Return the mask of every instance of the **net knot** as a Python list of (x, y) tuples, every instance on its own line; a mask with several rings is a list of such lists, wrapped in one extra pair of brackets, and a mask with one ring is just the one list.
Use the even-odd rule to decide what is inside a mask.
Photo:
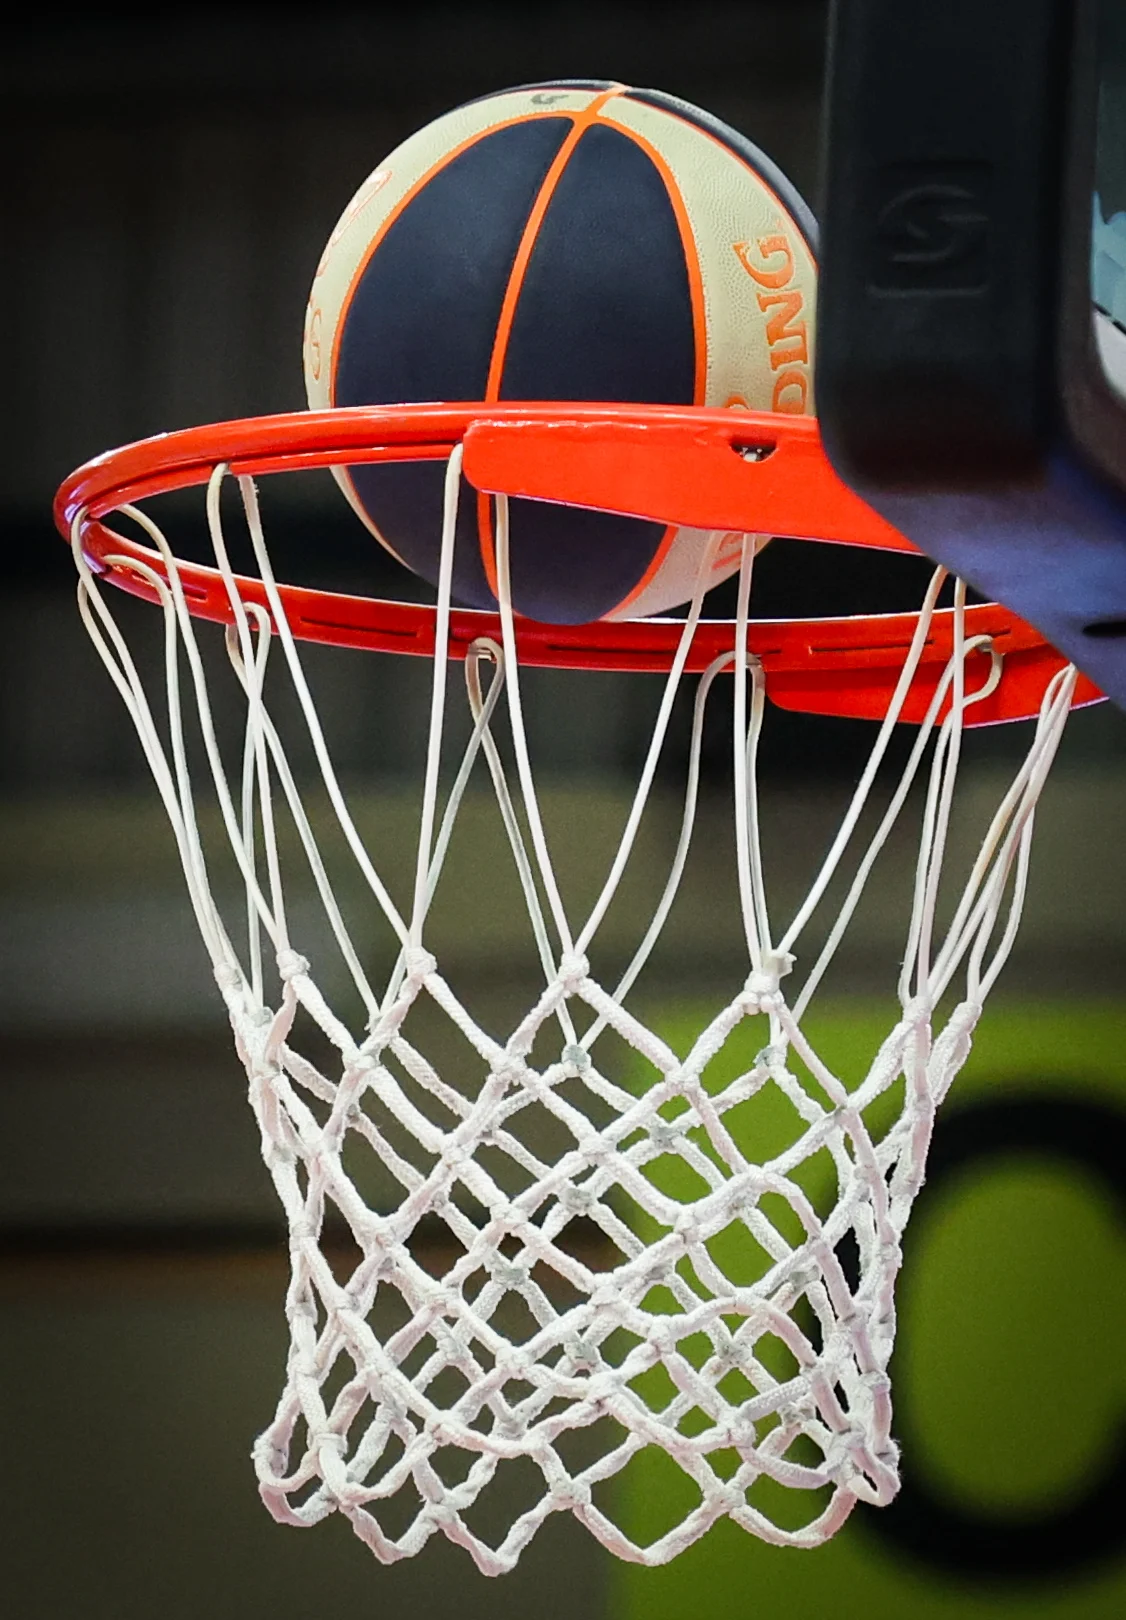
[(890, 1395), (891, 1383), (888, 1373), (877, 1369), (873, 1369), (861, 1375), (859, 1382), (871, 1399), (876, 1400)]
[[(649, 1344), (660, 1356), (665, 1357), (673, 1353), (677, 1346), (677, 1332), (672, 1323), (663, 1321), (651, 1323), (646, 1336)], [(663, 1274), (658, 1274), (658, 1283), (664, 1280)]]
[(761, 967), (749, 975), (744, 986), (744, 997), (748, 1011), (769, 1011), (775, 1006), (779, 997), (780, 982), (792, 969), (796, 959), (790, 952), (764, 952)]
[(863, 1474), (863, 1470), (853, 1453), (858, 1449), (863, 1451), (866, 1438), (860, 1429), (851, 1425), (834, 1434), (827, 1446), (825, 1464), (827, 1474), (841, 1485), (845, 1485)]
[(419, 987), (437, 968), (437, 961), (433, 954), (422, 947), (408, 946), (404, 952), (404, 962), (406, 970), (405, 980), (414, 988)]
[(529, 1279), (529, 1272), (527, 1267), (504, 1261), (494, 1263), (491, 1268), (491, 1273), (497, 1284), (507, 1290), (518, 1291), (526, 1285)]
[(502, 1083), (505, 1090), (519, 1088), (527, 1083), (534, 1086), (536, 1078), (529, 1070), (523, 1060), (517, 1053), (505, 1052), (491, 1066), (490, 1073), (492, 1078)]
[(815, 1264), (803, 1263), (799, 1262), (785, 1272), (785, 1281), (796, 1293), (801, 1294), (821, 1280), (822, 1274), (820, 1268)]
[(576, 993), (589, 976), (589, 962), (586, 956), (579, 953), (566, 953), (560, 959), (557, 976), (561, 988), (569, 995)]
[(596, 1285), (589, 1294), (589, 1306), (597, 1312), (617, 1313), (622, 1303), (621, 1285), (613, 1280), (607, 1280)]
[[(472, 1158), (472, 1147), (466, 1145), (455, 1136), (449, 1136), (444, 1142), (441, 1155), (444, 1167), (456, 1178), (462, 1179)], [(432, 1200), (432, 1207), (436, 1207), (436, 1201)]]
[(747, 1353), (744, 1347), (734, 1339), (729, 1338), (722, 1342), (716, 1352), (716, 1359), (723, 1365), (729, 1368), (740, 1368), (746, 1365), (747, 1359)]
[(568, 1338), (563, 1342), (563, 1350), (574, 1368), (580, 1368), (595, 1369), (599, 1364), (600, 1359), (596, 1350), (576, 1335)]
[(646, 1128), (649, 1136), (654, 1145), (664, 1151), (675, 1150), (684, 1137), (684, 1130), (674, 1121), (657, 1118), (649, 1122)]
[(727, 1483), (723, 1483), (711, 1493), (713, 1503), (720, 1507), (723, 1512), (733, 1516), (746, 1509), (747, 1505), (746, 1499), (738, 1487)]
[[(881, 1268), (898, 1271), (902, 1262), (902, 1247), (896, 1238), (890, 1238), (879, 1242), (877, 1249), (877, 1259)], [(919, 1180), (921, 1185), (922, 1179), (920, 1175)]]
[(217, 985), (222, 993), (232, 992), (241, 988), (242, 976), (240, 969), (233, 964), (226, 962), (217, 962), (213, 968), (213, 974)]
[(616, 1149), (597, 1132), (583, 1135), (576, 1144), (586, 1165), (596, 1167), (612, 1164), (616, 1158)]
[(432, 1490), (439, 1490), (444, 1488), (440, 1482), (428, 1490), (419, 1485), (420, 1493), (428, 1499), (424, 1517), (434, 1525), (454, 1527), (458, 1525), (458, 1514), (453, 1505), (441, 1498), (431, 1494)]
[(437, 1447), (456, 1446), (460, 1439), (456, 1425), (452, 1425), (447, 1422), (442, 1414), (428, 1416), (423, 1425), (423, 1432)]
[[(343, 1076), (344, 1080), (358, 1086), (361, 1082), (366, 1086), (372, 1082), (372, 1078), (378, 1073), (380, 1066), (379, 1062), (370, 1052), (360, 1049), (348, 1060)], [(362, 1113), (358, 1096), (348, 1106), (348, 1115), (354, 1119)]]
[(527, 1424), (514, 1414), (504, 1414), (495, 1419), (493, 1430), (497, 1435), (511, 1441), (521, 1441), (527, 1433)]
[(557, 1202), (572, 1216), (584, 1216), (589, 1214), (595, 1203), (594, 1193), (584, 1187), (577, 1187), (569, 1182), (558, 1189)]
[(292, 949), (285, 949), (278, 952), (276, 959), (279, 975), (283, 983), (287, 983), (298, 977), (308, 975), (310, 968), (310, 964), (307, 958)]
[(554, 1502), (562, 1509), (590, 1506), (592, 1499), (591, 1488), (585, 1482), (568, 1479), (553, 1487), (551, 1494)]
[(817, 1419), (818, 1415), (815, 1403), (807, 1398), (780, 1403), (776, 1409), (779, 1424), (786, 1428), (801, 1428)]
[(326, 1451), (339, 1457), (343, 1457), (346, 1449), (346, 1436), (331, 1429), (325, 1429), (320, 1431), (313, 1436), (311, 1449), (316, 1450), (320, 1454)]

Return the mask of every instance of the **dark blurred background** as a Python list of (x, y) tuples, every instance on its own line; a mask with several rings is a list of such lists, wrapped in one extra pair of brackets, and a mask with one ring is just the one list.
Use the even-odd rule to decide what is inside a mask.
[[(3, 1270), (9, 1476), (5, 1586), (25, 1619), (211, 1615), (286, 1619), (340, 1612), (395, 1614), (409, 1602), (433, 1616), (663, 1614), (655, 1587), (630, 1596), (586, 1534), (565, 1522), (544, 1531), (513, 1577), (490, 1587), (448, 1546), (383, 1571), (336, 1521), (305, 1537), (277, 1528), (257, 1503), (247, 1450), (270, 1413), (282, 1357), (280, 1229), (236, 1064), (136, 739), (75, 617), (71, 560), (49, 523), (51, 494), (70, 468), (113, 444), (194, 423), (303, 407), (300, 343), (306, 293), (326, 236), (357, 185), (406, 134), (455, 104), (512, 84), (558, 77), (616, 77), (694, 100), (754, 138), (815, 203), (826, 11), (823, 0), (672, 4), (437, 5), (418, 0), (404, 9), (315, 6), (39, 9), (8, 25), (1, 67), (3, 297), (9, 365), (0, 492), (8, 568), (0, 610), (0, 870), (5, 922), (0, 978)], [(1126, 884), (1121, 825), (1126, 719), (1105, 706), (1076, 715), (1042, 812), (1025, 933), (1005, 983), (1012, 997), (1121, 998)], [(655, 704), (652, 681), (531, 682), (532, 721), (550, 714), (537, 757), (566, 817), (580, 795), (585, 826), (611, 826), (623, 810)], [(417, 671), (351, 654), (344, 665), (312, 662), (344, 774), (357, 794), (392, 805), (408, 830), (426, 693)], [(766, 818), (784, 894), (805, 874), (860, 767), (870, 728), (773, 715), (765, 746)], [(827, 612), (912, 606), (920, 594), (920, 565), (780, 543), (765, 553), (756, 610)], [(270, 491), (271, 532), (283, 567), (310, 543), (340, 581), (391, 594), (406, 587), (361, 531), (326, 474)], [(719, 869), (703, 859), (690, 883), (678, 952), (658, 961), (658, 991), (700, 994), (735, 961), (737, 941), (716, 941), (712, 912)], [(862, 917), (844, 994), (885, 993), (900, 949), (891, 904), (911, 874), (902, 862)], [(521, 984), (522, 933), (476, 941), (472, 914), (451, 921), (451, 950), (465, 976)], [(985, 806), (1028, 735), (1006, 727), (969, 740), (967, 800)], [(719, 715), (705, 750), (717, 827), (723, 828), (726, 758)], [(901, 1596), (836, 1611), (889, 1620)], [(130, 620), (153, 658), (159, 632), (139, 608)], [(1098, 1615), (1111, 1609), (1024, 1606), (1005, 1613)], [(752, 1613), (736, 1570), (723, 1607)]]

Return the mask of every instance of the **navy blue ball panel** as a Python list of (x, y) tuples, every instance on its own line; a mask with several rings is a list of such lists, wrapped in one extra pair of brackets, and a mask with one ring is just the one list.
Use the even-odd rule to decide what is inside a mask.
[(500, 398), (693, 404), (696, 367), (695, 336), (686, 250), (665, 181), (645, 150), (627, 134), (607, 124), (595, 124), (583, 133), (558, 181), (535, 240), (524, 278), (506, 349)]
[[(598, 123), (583, 133), (558, 181), (535, 240), (519, 296), (505, 354), (500, 398), (694, 403), (696, 347), (686, 251), (665, 182), (645, 150), (626, 133)], [(612, 612), (644, 578), (667, 531), (663, 525), (605, 514), (516, 501), (510, 505), (510, 545), (513, 598), (522, 613), (559, 622), (586, 622)]]
[[(443, 517), (445, 465), (433, 462), (405, 462), (380, 465), (359, 465), (349, 469), (356, 494), (384, 540), (417, 575), (435, 585), (438, 578)], [(458, 513), (452, 583), (454, 600), (471, 607), (494, 609), (497, 602), (487, 582), (479, 542), (475, 493), (463, 484)]]
[[(527, 217), (571, 124), (568, 119), (543, 117), (488, 132), (435, 172), (391, 223), (359, 279), (343, 323), (336, 365), (333, 399), (337, 406), (428, 400), (470, 400), (484, 397), (498, 317)], [(349, 469), (355, 492), (378, 531), (411, 569), (433, 583), (437, 577), (444, 469), (433, 465), (360, 465)], [(460, 510), (453, 589), (457, 600), (476, 606), (493, 607), (478, 543), (474, 500), (467, 496)]]
[(488, 132), (434, 173), (392, 222), (360, 276), (343, 323), (336, 362), (333, 401), (336, 406), (428, 400), (466, 400), (483, 398), (499, 312), (527, 218), (550, 166), (572, 125), (568, 118), (536, 118)]
[(604, 616), (622, 604), (646, 574), (667, 531), (662, 525), (600, 512), (545, 503), (512, 500), (510, 504), (510, 566), (513, 602), (518, 610), (529, 617), (555, 623), (586, 623)]

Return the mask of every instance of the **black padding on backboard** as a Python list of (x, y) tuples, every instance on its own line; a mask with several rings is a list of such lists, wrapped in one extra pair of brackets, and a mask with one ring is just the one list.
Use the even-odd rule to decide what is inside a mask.
[(840, 473), (858, 487), (935, 487), (1003, 483), (1038, 467), (1052, 424), (1061, 113), (1067, 70), (1066, 7), (1057, 0), (948, 0), (932, 5), (904, 5), (901, 0), (851, 0), (834, 6), (829, 65), (816, 372), (818, 411), (827, 448)]

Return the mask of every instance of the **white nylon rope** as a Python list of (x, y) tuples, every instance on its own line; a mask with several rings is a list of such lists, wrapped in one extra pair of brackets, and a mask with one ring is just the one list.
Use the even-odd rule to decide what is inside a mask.
[[(339, 825), (366, 883), (401, 943), (406, 943), (407, 927), (375, 870), (346, 805), (332, 762), (273, 573), (266, 545), (253, 480), (240, 478), (239, 483), (255, 558), (267, 597), (275, 631), (280, 641), (321, 774)], [(226, 556), (217, 551), (217, 562), (228, 583), (228, 592), (238, 595)]]
[(945, 569), (938, 569), (931, 579), (907, 655), (886, 714), (851, 802), (823, 865), (804, 902), (779, 945), (780, 953), (790, 952), (811, 916), (821, 901), (856, 827), (868, 798), (919, 666), (931, 627), (939, 593), (946, 577)]
[(503, 494), (496, 498), (495, 544), (498, 606), (501, 623), (507, 682), (507, 695), (512, 739), (523, 801), (541, 880), (564, 958), (574, 958), (574, 944), (548, 849), (529, 759), (518, 670), (510, 574), (508, 500)]
[[(619, 887), (648, 802), (675, 701), (701, 614), (713, 557), (719, 541), (718, 532), (710, 537), (701, 554), (693, 595), (666, 682), (642, 772), (611, 868), (588, 919), (569, 952), (579, 957), (588, 949)], [(659, 935), (661, 924), (671, 907), (685, 862), (694, 814), (703, 713), (702, 703), (697, 702), (691, 749), (686, 817), (670, 877), (651, 926), (612, 998), (618, 1002), (640, 972)], [(520, 875), (545, 975), (551, 980), (556, 970), (547, 938), (544, 920), (499, 757), (490, 738), (486, 740), (490, 769)], [(511, 620), (508, 502), (498, 500), (497, 525), (498, 584), (502, 594), (502, 611)], [(546, 892), (555, 896), (552, 907), (557, 919), (563, 908), (548, 856), (545, 870), (546, 843), (533, 790), (529, 822), (541, 830), (537, 845)], [(532, 779), (521, 705), (517, 694), (511, 723), (520, 730), (517, 757), (528, 766), (520, 773), (525, 792)], [(597, 1019), (579, 1043), (564, 1008), (566, 1035), (575, 1051), (587, 1050), (608, 1023), (604, 1014)], [(515, 639), (509, 636), (510, 657), (515, 668)], [(702, 687), (705, 697), (714, 676), (714, 668)]]
[[(273, 888), (282, 889), (270, 784), (270, 767), (276, 773), (333, 935), (371, 1022), (378, 1016), (378, 1002), (347, 929), (291, 769), (275, 727), (263, 703), (263, 680), (271, 637), (270, 616), (254, 602), (245, 605), (246, 616), (254, 618), (258, 632), (258, 651), (240, 644), (239, 630), (227, 632), (228, 658), (247, 699), (247, 744), (244, 751), (243, 822), (248, 864), (253, 865), (253, 805), (256, 793), (261, 815), (263, 841)], [(248, 893), (249, 914), (254, 921), (254, 909)]]
[[(178, 678), (173, 672), (175, 661), (174, 645), (177, 632), (190, 670), (199, 726), (215, 794), (229, 842), (277, 950), (286, 950), (285, 919), (272, 911), (262, 895), (242, 845), (239, 822), (217, 742), (206, 677), (175, 558), (164, 534), (139, 508), (121, 507), (122, 513), (137, 522), (155, 543), (164, 566), (164, 583), (159, 592), (165, 610), (168, 656), (169, 722), (175, 768), (184, 814), (195, 827), (191, 782), (184, 747)], [(106, 558), (147, 574), (155, 588), (156, 578), (152, 571), (130, 558)], [(201, 869), (200, 880), (206, 884), (206, 872)]]
[[(669, 876), (648, 928), (634, 956), (612, 992), (612, 1002), (621, 1004), (652, 954), (676, 897), (688, 857), (695, 820), (698, 795), (703, 726), (707, 701), (716, 677), (733, 661), (734, 653), (726, 653), (713, 660), (701, 676), (694, 702), (684, 805), (680, 829)], [(607, 1022), (607, 1015), (603, 1012), (583, 1036), (582, 1045), (588, 1052)]]
[[(503, 687), (503, 656), (499, 647), (487, 638), (479, 638), (467, 648), (465, 663), (467, 691), (474, 726), (448, 797), (434, 844), (424, 900), (424, 913), (428, 912), (444, 865), (457, 816), (480, 748), (492, 746), (490, 723)], [(390, 1006), (397, 996), (407, 969), (407, 956), (405, 948), (400, 953), (384, 999), (386, 1006)], [(487, 694), (482, 691), (478, 667), (484, 658), (495, 664), (495, 673)]]
[[(455, 1541), (489, 1574), (509, 1569), (551, 1512), (570, 1511), (615, 1554), (653, 1565), (678, 1554), (723, 1515), (777, 1545), (815, 1546), (837, 1530), (858, 1500), (886, 1503), (898, 1485), (888, 1380), (900, 1235), (922, 1177), (934, 1112), (964, 1057), (975, 1017), (1012, 947), (1026, 886), (1034, 812), (1074, 694), (1074, 670), (1050, 683), (1030, 745), (942, 929), (942, 881), (965, 718), (1003, 679), (1003, 659), (986, 638), (965, 636), (965, 590), (956, 586), (951, 655), (831, 928), (791, 1007), (779, 989), (802, 933), (843, 865), (920, 665), (944, 576), (933, 578), (886, 717), (838, 831), (795, 918), (776, 944), (771, 933), (759, 828), (757, 754), (770, 684), (749, 649), (752, 550), (744, 544), (733, 650), (712, 662), (696, 688), (678, 841), (642, 940), (610, 993), (587, 962), (633, 853), (703, 604), (705, 556), (622, 834), (595, 903), (577, 933), (568, 922), (538, 802), (522, 706), (505, 500), (497, 499), (497, 585), (502, 641), (471, 646), (464, 672), (472, 729), (439, 814), (460, 457), (447, 467), (427, 747), (410, 913), (399, 913), (349, 814), (273, 576), (253, 485), (238, 481), (269, 610), (240, 600), (222, 530), (218, 467), (206, 497), (213, 548), (232, 608), (226, 651), (245, 712), (236, 796), (219, 753), (204, 665), (174, 560), (158, 527), (132, 511), (155, 546), (153, 562), (118, 559), (151, 587), (164, 612), (165, 743), (141, 679), (73, 532), (82, 618), (132, 717), (173, 827), (189, 893), (244, 1055), (265, 1156), (290, 1226), (290, 1356), (276, 1418), (254, 1447), (262, 1497), (279, 1520), (306, 1525), (339, 1510), (381, 1561), (413, 1555), (436, 1533)], [(716, 679), (730, 667), (734, 681), (734, 865), (750, 972), (743, 988), (678, 1055), (626, 1003), (674, 907), (695, 829), (705, 708)], [(529, 917), (543, 993), (505, 1042), (480, 1029), (446, 983), (427, 947), (427, 919), (479, 756), (484, 757)], [(800, 1028), (892, 830), (910, 801), (931, 746), (900, 996), (904, 1014), (852, 1091), (829, 1070)], [(266, 699), (266, 669), (276, 637), (340, 832), (399, 951), (382, 996), (369, 985)], [(331, 1009), (289, 936), (288, 869), (275, 820), (285, 804), (334, 944), (365, 1007), (369, 1032), (360, 1043)], [(698, 1504), (655, 1543), (639, 1547), (617, 1525), (606, 1489), (645, 1446), (663, 1448), (698, 1490)], [(211, 790), (244, 884), (249, 955), (244, 977), (213, 896), (207, 846), (212, 823), (198, 818), (181, 705), (194, 699)], [(503, 1461), (534, 1462), (543, 1488), (492, 1546), (475, 1530), (474, 1507)], [(412, 1006), (422, 989), (469, 1042), (456, 1074), (444, 1079), (414, 1043)], [(744, 1111), (769, 1089), (791, 1107), (795, 1133), (774, 1157), (755, 1157)], [(770, 1035), (749, 1069), (720, 1088), (705, 1074), (745, 1019), (766, 1016)], [(636, 1051), (649, 1080), (632, 1090), (593, 1064), (594, 1043), (611, 1028)], [(388, 1207), (370, 1208), (346, 1169), (362, 1147), (401, 1189)], [(422, 1217), (440, 1220), (455, 1247), (441, 1275), (423, 1267), (410, 1245)], [(300, 1048), (302, 1006), (339, 1051), (340, 1078), (330, 1078)], [(805, 1521), (775, 1522), (754, 1486), (762, 1478), (810, 1499)], [(348, 1226), (360, 1254), (351, 1267), (328, 1263), (319, 1241), (327, 1212)], [(609, 1421), (615, 1434), (585, 1466), (566, 1464), (561, 1439)], [(610, 1271), (595, 1269), (568, 1231), (583, 1216), (617, 1248)], [(527, 842), (494, 732), (505, 696)], [(875, 1141), (865, 1116), (903, 1076), (900, 1118)], [(964, 967), (965, 999), (933, 1040), (928, 1020)], [(275, 1011), (264, 1004), (263, 931), (277, 952), (282, 995)], [(719, 1238), (762, 1262), (748, 1284), (728, 1277)], [(412, 1505), (407, 1528), (390, 1531), (380, 1513), (401, 1491)], [(819, 1154), (833, 1169), (816, 1198), (800, 1176)], [(452, 1448), (469, 1453), (469, 1470), (447, 1484), (440, 1460)], [(550, 1022), (563, 1049), (533, 1065), (531, 1051)], [(860, 1278), (847, 1277), (836, 1249), (851, 1234)], [(659, 1369), (674, 1393), (647, 1394), (644, 1380)], [(717, 1452), (738, 1458), (727, 1478), (712, 1465)], [(573, 1003), (594, 1015), (576, 1036)], [(380, 1301), (400, 1300), (391, 1329)]]
[[(1038, 718), (1033, 745), (982, 847), (985, 854), (1003, 815), (1013, 801), (1009, 830), (1001, 843), (979, 902), (981, 916), (969, 960), (969, 996), (980, 1003), (993, 987), (1014, 943), (1026, 888), (1035, 810), (1060, 743), (1073, 699), (1079, 672), (1068, 665), (1056, 674), (1046, 691)], [(1014, 871), (1014, 886), (1005, 930), (988, 970), (982, 975), (982, 964), (995, 921), (999, 913), (1010, 871)], [(953, 957), (946, 978), (952, 975), (961, 953)]]
[(701, 614), (712, 563), (720, 537), (715, 533), (703, 547), (688, 612), (664, 688), (650, 743), (626, 824), (615, 857), (601, 893), (575, 943), (576, 953), (586, 952), (618, 888), (633, 847), (650, 794), (678, 691)]
[[(106, 605), (81, 547), (82, 512), (75, 516), (72, 532), (72, 549), (79, 575), (78, 604), (83, 623), (99, 656), (123, 700), (132, 719), (172, 827), (193, 910), (213, 964), (238, 975), (238, 963), (212, 898), (191, 796), (182, 801), (138, 673), (120, 630)], [(178, 727), (179, 689), (175, 660), (176, 617), (171, 594), (163, 577), (146, 563), (125, 556), (106, 560), (131, 568), (154, 589), (164, 614), (166, 693), (172, 727)], [(258, 895), (270, 931), (275, 927), (263, 900)]]
[(933, 756), (918, 859), (912, 914), (905, 960), (914, 963), (915, 994), (926, 1001), (929, 988), (930, 956), (938, 887), (946, 845), (953, 791), (959, 762), (964, 712), (964, 629), (965, 585), (957, 580), (954, 604), (951, 707), (948, 725), (942, 727)]
[[(244, 733), (242, 768), (241, 815), (242, 842), (251, 871), (255, 870), (256, 845), (255, 830), (255, 795), (259, 757), (258, 741), (259, 731), (253, 722), (260, 705), (271, 641), (268, 617), (259, 611), (255, 616), (258, 639), (249, 665), (244, 665), (237, 631), (228, 626), (225, 636), (228, 659), (247, 692), (248, 704), (247, 724)], [(246, 921), (250, 967), (251, 994), (256, 1003), (262, 1003), (265, 994), (261, 920), (255, 907), (253, 893), (246, 891)]]
[[(762, 717), (764, 697), (761, 665), (750, 657), (748, 649), (749, 598), (756, 552), (753, 536), (744, 536), (737, 594), (734, 673), (734, 799), (737, 873), (746, 942), (754, 974), (776, 979), (788, 966), (782, 956), (776, 957), (771, 950), (758, 836), (757, 813), (753, 790), (753, 764)], [(754, 680), (750, 718), (747, 712), (747, 678)]]
[(454, 546), (462, 454), (459, 444), (450, 456), (445, 475), (442, 543), (440, 554), (431, 703), (414, 891), (408, 942), (412, 950), (421, 951), (421, 932), (429, 899), (428, 884), (435, 819), (448, 672), (449, 637)]
[[(484, 712), (479, 679), (479, 659), (467, 657), (466, 666), (467, 694), (472, 714), (477, 724), (482, 724), (482, 743), (496, 798), (522, 888), (545, 981), (550, 982), (555, 977), (556, 967), (543, 910), (535, 884), (535, 876), (522, 833), (501, 757)], [(490, 693), (499, 695), (499, 684), (503, 679), (505, 654), (500, 647), (490, 642), (487, 649), (496, 662), (498, 673)]]
[[(255, 657), (248, 619), (231, 577), (222, 530), (219, 502), (222, 483), (227, 470), (223, 464), (214, 470), (207, 488), (206, 507), (213, 552), (219, 563), (235, 618), (235, 634), (240, 656), (234, 672), (241, 676), (247, 703), (246, 742), (244, 752), (242, 807), (244, 828), (248, 806), (247, 773), (252, 772), (268, 880), (271, 908), (277, 924), (279, 952), (288, 948), (288, 931), (275, 826), (271, 779), (267, 761), (262, 688), (265, 664)], [(181, 632), (186, 644), (191, 638), (193, 673), (198, 667), (202, 681), (202, 665), (191, 619), (181, 615)], [(245, 848), (246, 867), (253, 872), (253, 855), (250, 846)], [(255, 616), (260, 633), (269, 626), (260, 613)], [(231, 641), (229, 634), (225, 640), (230, 659)]]
[[(874, 866), (905, 804), (932, 735), (937, 716), (950, 690), (954, 670), (951, 664), (943, 673), (918, 732), (908, 760), (883, 817), (871, 839), (821, 952), (805, 980), (793, 1007), (794, 1019), (800, 1020), (838, 949)], [(1001, 676), (1001, 659), (992, 653), (989, 675), (981, 687), (963, 700), (965, 708), (983, 700), (995, 690)], [(987, 650), (988, 638), (978, 637), (966, 643), (965, 651)], [(904, 1005), (910, 997), (901, 983), (900, 998)], [(951, 724), (953, 710), (943, 725)], [(909, 949), (905, 954), (905, 961), (911, 961)]]

